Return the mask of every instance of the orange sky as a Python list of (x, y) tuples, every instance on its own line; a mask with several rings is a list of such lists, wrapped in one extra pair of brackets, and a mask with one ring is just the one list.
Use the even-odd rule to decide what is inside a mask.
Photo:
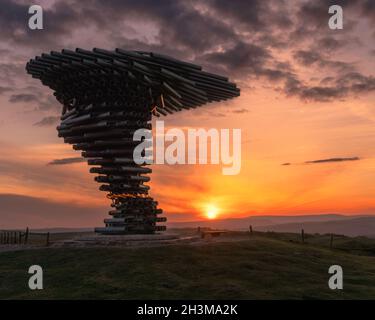
[[(289, 215), (323, 213), (374, 214), (375, 202), (374, 194), (375, 164), (373, 146), (375, 142), (375, 133), (371, 116), (365, 113), (370, 104), (368, 100), (354, 99), (350, 101), (312, 105), (290, 98), (282, 98), (263, 89), (249, 93), (245, 91), (237, 100), (208, 107), (202, 114), (194, 115), (189, 110), (163, 119), (168, 127), (178, 126), (182, 118), (189, 116), (188, 126), (194, 123), (194, 128), (242, 128), (242, 166), (240, 175), (222, 176), (221, 165), (152, 165), (151, 195), (155, 197), (171, 220), (186, 220), (206, 218), (207, 204), (218, 207), (218, 218), (236, 217), (267, 214), (285, 214)], [(94, 175), (88, 173), (88, 166), (84, 163), (65, 165), (46, 165), (53, 159), (80, 156), (76, 152), (57, 138), (55, 129), (29, 126), (18, 135), (47, 136), (50, 143), (36, 140), (24, 147), (17, 142), (1, 142), (1, 160), (4, 165), (11, 160), (13, 165), (1, 176), (0, 193), (11, 193), (47, 199), (58, 202), (67, 202), (86, 207), (106, 207), (109, 202), (93, 180)], [(300, 164), (308, 160), (325, 159), (338, 156), (345, 157), (359, 156), (362, 160), (353, 162), (310, 164)], [(245, 109), (242, 113), (229, 113), (224, 117), (214, 115), (232, 108)], [(13, 124), (3, 124), (0, 131), (4, 134)], [(286, 162), (292, 162), (291, 166), (281, 166)]]

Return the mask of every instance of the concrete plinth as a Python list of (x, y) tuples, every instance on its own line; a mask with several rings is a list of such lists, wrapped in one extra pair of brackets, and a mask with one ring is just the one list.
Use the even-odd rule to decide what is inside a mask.
[(195, 236), (182, 236), (175, 234), (136, 234), (132, 235), (98, 235), (79, 237), (66, 241), (68, 240), (63, 241), (60, 245), (67, 246), (80, 246), (78, 247), (87, 246), (154, 246), (170, 244), (181, 242), (190, 242), (199, 240), (199, 237)]

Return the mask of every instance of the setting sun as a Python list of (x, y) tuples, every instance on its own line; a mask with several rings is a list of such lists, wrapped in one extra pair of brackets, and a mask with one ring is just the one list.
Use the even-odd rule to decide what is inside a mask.
[(217, 217), (219, 210), (215, 205), (210, 205), (212, 204), (208, 205), (207, 204), (206, 211), (206, 217), (209, 219), (215, 219)]

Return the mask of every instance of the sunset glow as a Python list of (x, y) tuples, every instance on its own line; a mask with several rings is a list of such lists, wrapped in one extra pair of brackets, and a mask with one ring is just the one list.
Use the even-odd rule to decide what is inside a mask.
[(209, 219), (213, 219), (217, 218), (217, 217), (219, 210), (215, 205), (209, 204), (208, 206), (207, 204), (206, 211), (206, 217)]

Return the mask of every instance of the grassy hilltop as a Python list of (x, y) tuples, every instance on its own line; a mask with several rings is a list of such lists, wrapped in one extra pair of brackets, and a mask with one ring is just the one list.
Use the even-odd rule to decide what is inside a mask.
[[(251, 237), (245, 233), (234, 233), (228, 241), (214, 241), (201, 244), (187, 244), (152, 247), (117, 248), (46, 248), (0, 253), (0, 299), (165, 299), (366, 299), (375, 299), (375, 240), (364, 238), (353, 238), (341, 237), (335, 240), (335, 249), (329, 250), (329, 236), (308, 236), (305, 244), (300, 243), (297, 234), (256, 233)], [(40, 264), (44, 271), (44, 290), (30, 291), (27, 286), (29, 275), (27, 271), (31, 264)], [(329, 278), (328, 267), (334, 264), (342, 265), (344, 272), (344, 290), (329, 290), (327, 283)]]

